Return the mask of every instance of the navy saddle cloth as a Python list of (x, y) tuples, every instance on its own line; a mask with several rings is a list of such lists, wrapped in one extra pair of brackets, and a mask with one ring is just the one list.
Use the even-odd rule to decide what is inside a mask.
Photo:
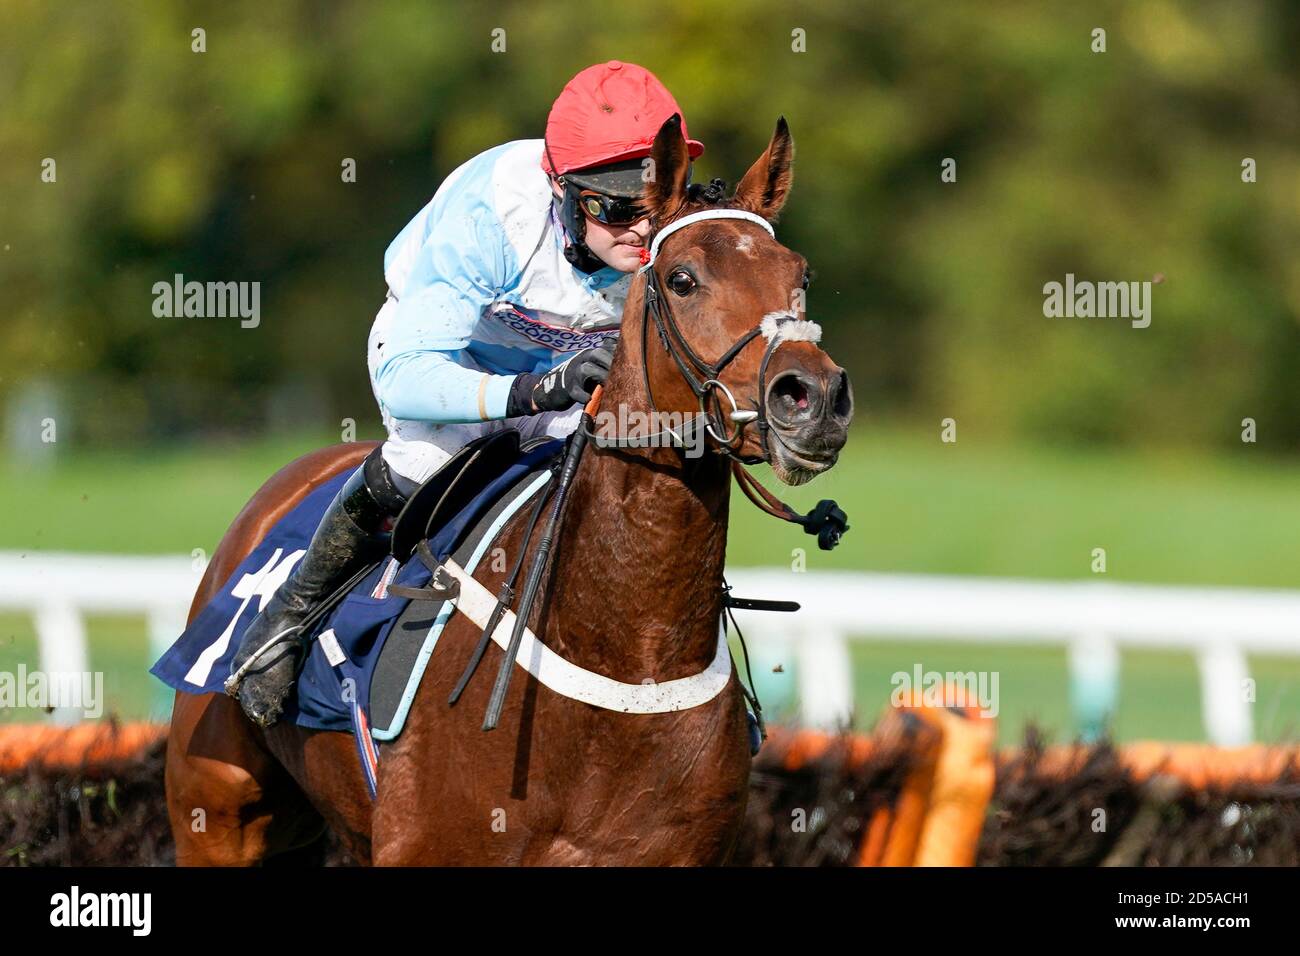
[[(312, 630), (315, 639), (283, 718), (308, 728), (354, 732), (363, 751), (374, 740), (391, 740), (400, 733), (409, 705), (438, 637), (453, 608), (441, 602), (405, 598), (388, 593), (390, 584), (425, 587), (433, 573), (417, 556), (401, 562), (391, 556), (376, 564)], [(345, 471), (311, 492), (272, 528), (169, 650), (154, 665), (150, 672), (173, 688), (191, 693), (220, 693), (243, 632), (303, 554), (325, 510), (351, 472)], [(472, 573), (506, 523), (551, 482), (552, 464), (564, 443), (554, 440), (526, 449), (492, 478), (456, 513), (426, 533), (430, 551), (440, 562), (450, 556)]]

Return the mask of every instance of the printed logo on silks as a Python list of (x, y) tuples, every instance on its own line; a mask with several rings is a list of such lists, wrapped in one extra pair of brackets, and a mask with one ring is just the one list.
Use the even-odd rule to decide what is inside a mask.
[(597, 347), (605, 340), (616, 327), (589, 332), (582, 332), (567, 328), (551, 325), (515, 307), (497, 310), (493, 315), (507, 327), (537, 343), (555, 351), (574, 352)]

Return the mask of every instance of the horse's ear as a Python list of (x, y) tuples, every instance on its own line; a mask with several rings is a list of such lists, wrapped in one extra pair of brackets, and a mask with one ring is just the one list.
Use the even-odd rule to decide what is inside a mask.
[(785, 203), (792, 183), (793, 141), (784, 116), (778, 118), (773, 136), (766, 150), (750, 168), (738, 185), (733, 200), (739, 207), (755, 213), (770, 221), (774, 220)]
[(646, 183), (642, 201), (645, 208), (658, 224), (663, 224), (673, 217), (685, 201), (687, 180), (691, 166), (686, 142), (682, 132), (680, 114), (673, 114), (661, 127), (657, 134), (651, 150), (650, 161), (645, 173)]

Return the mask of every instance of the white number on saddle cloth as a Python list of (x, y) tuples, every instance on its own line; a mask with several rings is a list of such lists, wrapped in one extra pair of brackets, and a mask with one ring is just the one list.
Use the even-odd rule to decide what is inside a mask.
[(235, 628), (252, 598), (259, 597), (258, 612), (262, 610), (270, 598), (285, 580), (292, 569), (305, 553), (305, 549), (292, 552), (281, 560), (283, 549), (277, 548), (262, 568), (256, 572), (244, 574), (231, 589), (232, 596), (243, 599), (240, 607), (219, 637), (200, 654), (185, 677), (186, 681), (200, 687), (207, 683), (211, 669), (227, 649)]

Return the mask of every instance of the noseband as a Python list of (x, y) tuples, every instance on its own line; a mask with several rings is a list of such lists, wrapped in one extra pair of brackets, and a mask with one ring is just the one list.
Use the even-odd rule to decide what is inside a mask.
[[(823, 500), (805, 516), (773, 496), (743, 466), (772, 461), (769, 440), (770, 425), (766, 412), (766, 378), (771, 357), (782, 342), (800, 340), (817, 341), (820, 333), (815, 324), (790, 313), (769, 313), (762, 321), (737, 339), (714, 363), (707, 362), (687, 343), (672, 312), (654, 267), (662, 242), (673, 233), (704, 220), (733, 219), (757, 223), (774, 239), (774, 230), (768, 221), (753, 213), (735, 209), (709, 209), (685, 215), (656, 233), (651, 243), (647, 260), (638, 271), (646, 276), (641, 341), (643, 383), (652, 414), (659, 417), (651, 386), (649, 369), (648, 330), (652, 320), (664, 350), (671, 356), (698, 402), (706, 433), (716, 443), (716, 450), (730, 458), (737, 482), (750, 500), (768, 514), (802, 525), (808, 533), (817, 536), (820, 548), (831, 550), (848, 528), (844, 512), (831, 500)], [(730, 389), (721, 380), (722, 371), (760, 334), (769, 339), (759, 366), (757, 409), (740, 409)], [(762, 455), (740, 456), (745, 426), (752, 422), (757, 427)], [(600, 446), (621, 446), (625, 442), (592, 436)], [(725, 417), (730, 426), (724, 425), (719, 391), (732, 407)]]

